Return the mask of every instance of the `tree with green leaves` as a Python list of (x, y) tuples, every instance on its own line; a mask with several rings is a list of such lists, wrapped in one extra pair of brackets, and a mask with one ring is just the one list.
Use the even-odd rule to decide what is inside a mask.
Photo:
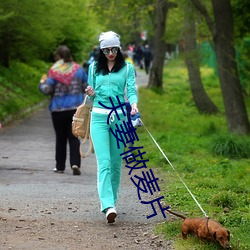
[(93, 42), (95, 38), (95, 16), (92, 10), (87, 8), (90, 1), (81, 0), (70, 2), (66, 2), (62, 0), (53, 1), (41, 0), (34, 1), (32, 0), (21, 1), (11, 0), (1, 0), (0, 5), (0, 11), (1, 15), (0, 22), (0, 64), (6, 67), (8, 67), (11, 60), (20, 60), (24, 62), (28, 62), (37, 59), (48, 60), (56, 47), (61, 44), (65, 44), (70, 48), (75, 59), (82, 60), (83, 56), (84, 50), (89, 50), (93, 46)]
[(126, 45), (132, 42), (138, 44), (142, 42), (140, 37), (140, 33), (144, 30), (146, 25), (149, 37), (152, 33), (152, 28), (154, 12), (154, 4), (155, 0), (143, 0), (139, 1), (129, 0), (109, 0), (111, 1), (103, 0), (93, 0), (91, 5), (96, 13), (97, 21), (101, 25), (102, 29), (100, 31), (105, 31), (112, 30), (121, 35), (121, 40), (123, 49), (126, 49)]
[(167, 15), (170, 8), (177, 7), (176, 3), (171, 2), (167, 0), (157, 0), (156, 3), (155, 24), (154, 31), (154, 38), (153, 45), (154, 53), (152, 65), (150, 72), (148, 87), (156, 87), (160, 89), (164, 88), (163, 87), (163, 70), (165, 58), (166, 50), (166, 43), (164, 37), (166, 29), (166, 25)]
[(242, 87), (243, 86), (245, 95), (250, 96), (250, 80), (249, 82), (250, 76), (250, 13), (247, 11), (250, 7), (250, 1), (248, 0), (232, 0), (232, 4), (234, 20), (235, 35), (236, 39), (235, 39), (237, 51), (237, 56), (238, 66), (240, 77)]
[(246, 108), (242, 89), (239, 78), (236, 60), (236, 51), (235, 53), (233, 14), (230, 0), (211, 0), (212, 4), (214, 17), (211, 16), (203, 3), (199, 0), (191, 0), (196, 9), (203, 15), (210, 31), (212, 35), (216, 56), (218, 68), (218, 73), (221, 86), (224, 105), (228, 129), (231, 132), (239, 134), (250, 134), (250, 125)]

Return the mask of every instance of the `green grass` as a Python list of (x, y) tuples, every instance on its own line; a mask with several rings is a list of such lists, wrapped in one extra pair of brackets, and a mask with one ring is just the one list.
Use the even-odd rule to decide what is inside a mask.
[[(249, 212), (250, 164), (250, 137), (244, 136), (231, 135), (227, 131), (226, 119), (223, 114), (224, 110), (218, 79), (210, 68), (201, 68), (203, 83), (208, 94), (221, 112), (216, 115), (201, 115), (197, 110), (193, 102), (186, 69), (182, 61), (175, 60), (168, 63), (164, 71), (164, 92), (160, 93), (142, 87), (139, 91), (139, 109), (144, 123), (174, 167), (178, 174), (174, 171), (152, 140), (144, 127), (138, 128), (137, 133), (140, 141), (135, 144), (143, 147), (149, 160), (147, 167), (155, 170), (160, 178), (161, 195), (164, 195), (164, 203), (171, 206), (173, 210), (181, 211), (190, 217), (202, 217), (203, 214), (182, 183), (180, 178), (184, 181), (208, 215), (213, 219), (218, 221), (231, 231), (231, 241), (232, 249), (250, 249), (250, 216)], [(155, 231), (164, 235), (166, 239), (175, 239), (175, 249), (220, 249), (213, 243), (207, 243), (201, 248), (199, 241), (193, 237), (187, 242), (179, 238), (181, 220), (177, 219), (171, 222), (164, 222), (156, 226)], [(250, 102), (246, 99), (248, 109)]]
[(42, 62), (36, 61), (29, 65), (19, 62), (12, 62), (9, 69), (0, 66), (0, 123), (4, 122), (10, 115), (14, 116), (16, 118), (20, 117), (21, 111), (30, 108), (39, 103), (46, 98), (39, 92), (38, 87), (39, 82), (41, 78), (42, 74), (46, 73), (48, 69), (48, 65)]

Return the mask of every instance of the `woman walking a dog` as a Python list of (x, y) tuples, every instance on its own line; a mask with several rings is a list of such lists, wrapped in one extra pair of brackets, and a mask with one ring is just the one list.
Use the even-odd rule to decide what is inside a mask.
[(114, 32), (110, 31), (99, 34), (100, 47), (100, 52), (97, 60), (89, 66), (88, 81), (89, 86), (86, 88), (86, 92), (93, 101), (93, 107), (91, 117), (90, 131), (93, 142), (97, 163), (98, 170), (97, 177), (97, 185), (101, 206), (101, 211), (106, 214), (107, 223), (114, 223), (117, 213), (115, 205), (117, 201), (121, 175), (122, 159), (120, 155), (124, 150), (123, 144), (119, 142), (119, 149), (117, 145), (117, 140), (110, 130), (116, 131), (116, 123), (119, 127), (127, 118), (123, 114), (121, 109), (117, 110), (120, 120), (115, 113), (112, 115), (113, 119), (108, 119), (111, 110), (104, 108), (101, 104), (111, 108), (111, 102), (109, 98), (111, 98), (115, 106), (119, 105), (118, 101), (116, 97), (118, 96), (121, 103), (125, 103), (124, 96), (125, 87), (127, 92), (127, 96), (132, 108), (131, 115), (138, 113), (137, 103), (138, 102), (135, 84), (135, 71), (133, 65), (125, 62), (124, 58), (121, 52), (120, 36)]

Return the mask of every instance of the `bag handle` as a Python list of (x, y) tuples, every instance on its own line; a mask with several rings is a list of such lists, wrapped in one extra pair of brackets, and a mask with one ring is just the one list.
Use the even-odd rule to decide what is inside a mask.
[(85, 94), (85, 99), (84, 97), (83, 105), (86, 105), (86, 103), (88, 96), (89, 95)]
[[(82, 158), (86, 158), (87, 156), (90, 152), (94, 153), (93, 142), (92, 144), (92, 140), (89, 136), (89, 139), (84, 138), (84, 139), (81, 143), (79, 148), (80, 154)], [(83, 146), (87, 141), (88, 139), (89, 141), (89, 147), (86, 153), (83, 152)]]
[[(81, 143), (79, 149), (81, 157), (83, 158), (87, 157), (87, 156), (90, 152), (90, 150), (93, 154), (94, 152), (94, 150), (92, 140), (89, 132), (87, 133), (86, 134)], [(89, 140), (89, 147), (86, 153), (83, 152), (83, 148), (84, 144)], [(89, 131), (90, 125), (90, 117), (89, 115), (87, 126), (87, 131)]]
[[(82, 140), (80, 144), (79, 150), (80, 152), (81, 157), (83, 158), (87, 157), (87, 156), (90, 152), (90, 150), (93, 154), (94, 152), (92, 140), (90, 134), (90, 114), (88, 117), (86, 133), (84, 138)], [(83, 152), (83, 148), (84, 144), (89, 140), (89, 147), (86, 153)], [(88, 95), (86, 95), (84, 99), (83, 105), (86, 105), (86, 101), (88, 97)]]

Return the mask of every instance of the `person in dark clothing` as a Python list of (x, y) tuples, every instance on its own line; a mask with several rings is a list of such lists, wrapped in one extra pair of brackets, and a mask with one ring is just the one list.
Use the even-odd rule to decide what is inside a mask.
[(92, 51), (91, 52), (89, 56), (89, 59), (87, 63), (89, 65), (95, 60), (98, 58), (99, 52), (98, 47), (96, 46), (94, 46)]
[(56, 136), (56, 150), (55, 155), (56, 165), (53, 171), (56, 173), (64, 173), (66, 166), (67, 146), (67, 142), (69, 142), (69, 151), (70, 165), (74, 175), (81, 175), (80, 169), (81, 161), (79, 149), (80, 143), (78, 139), (72, 133), (72, 118), (78, 106), (81, 105), (84, 99), (84, 93), (87, 83), (87, 75), (83, 68), (78, 63), (74, 62), (69, 49), (67, 46), (62, 45), (57, 48), (55, 52), (55, 62), (49, 70), (48, 75), (46, 75), (40, 80), (39, 89), (43, 94), (51, 96), (49, 107)]
[(150, 73), (149, 72), (150, 67), (153, 56), (152, 57), (152, 52), (148, 45), (145, 45), (144, 54), (143, 52), (144, 61), (144, 65), (146, 74)]
[(134, 59), (136, 60), (134, 60), (137, 66), (141, 69), (143, 69), (143, 65), (142, 61), (143, 57), (143, 47), (140, 45), (136, 47), (134, 53)]

